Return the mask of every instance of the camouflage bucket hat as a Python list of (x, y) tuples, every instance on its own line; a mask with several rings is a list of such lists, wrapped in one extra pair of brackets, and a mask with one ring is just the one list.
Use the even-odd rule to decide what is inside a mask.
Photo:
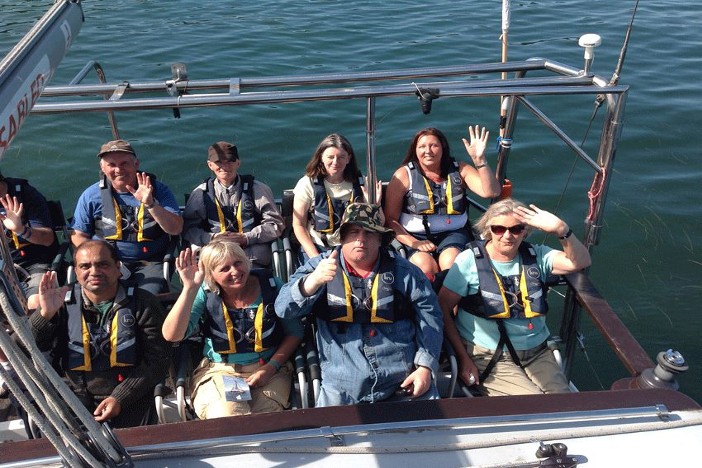
[(335, 243), (340, 243), (343, 229), (350, 224), (355, 224), (361, 226), (365, 230), (379, 233), (383, 235), (383, 243), (387, 244), (392, 241), (394, 234), (393, 230), (385, 227), (382, 222), (382, 218), (381, 211), (379, 206), (365, 203), (351, 203), (346, 208), (342, 217), (340, 226), (334, 234), (329, 239)]

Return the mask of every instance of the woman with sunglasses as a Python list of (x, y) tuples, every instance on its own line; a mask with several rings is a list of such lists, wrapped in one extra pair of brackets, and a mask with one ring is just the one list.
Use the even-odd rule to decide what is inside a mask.
[[(491, 205), (475, 225), (483, 240), (471, 242), (448, 272), (439, 293), (439, 299), (444, 315), (445, 335), (455, 349), (459, 364), (459, 376), (469, 385), (479, 384), (478, 391), (486, 395), (502, 395), (570, 392), (569, 383), (546, 344), (550, 334), (546, 324), (546, 285), (550, 277), (576, 272), (591, 265), (591, 259), (588, 251), (565, 222), (556, 216), (533, 205), (528, 206), (509, 198)], [(533, 228), (556, 236), (563, 250), (528, 243), (524, 240)]]
[[(166, 340), (176, 342), (201, 331), (204, 338), (203, 359), (194, 372), (191, 381), (191, 397), (197, 417), (204, 419), (251, 413), (281, 411), (287, 406), (290, 392), (292, 367), (288, 360), (303, 338), (303, 328), (299, 320), (281, 319), (275, 314), (274, 305), (281, 283), (266, 270), (251, 269), (249, 258), (236, 242), (229, 240), (214, 240), (201, 249), (199, 263), (190, 248), (182, 251), (175, 262), (184, 288), (165, 320), (162, 330)], [(251, 397), (244, 392), (247, 384)]]
[(395, 231), (396, 239), (408, 248), (407, 258), (421, 269), (432, 282), (436, 273), (449, 268), (456, 257), (473, 238), (468, 218), (467, 194), (471, 191), (484, 198), (491, 198), (500, 195), (500, 186), (485, 157), (485, 151), (489, 133), (485, 128), (468, 126), (470, 141), (464, 138), (463, 142), (471, 162), (458, 162), (452, 158), (447, 137), (437, 128), (426, 128), (417, 133), (409, 146), (401, 167), (396, 170), (388, 185), (384, 207), (388, 226)]

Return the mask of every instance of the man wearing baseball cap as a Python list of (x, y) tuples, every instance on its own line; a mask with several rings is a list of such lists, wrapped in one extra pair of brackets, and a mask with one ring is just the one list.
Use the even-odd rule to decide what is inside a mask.
[(169, 244), (169, 235), (178, 235), (182, 232), (183, 221), (176, 198), (166, 185), (156, 180), (154, 175), (139, 171), (139, 160), (131, 144), (124, 140), (113, 140), (103, 144), (98, 154), (101, 176), (100, 180), (86, 189), (79, 199), (74, 214), (72, 241), (75, 247), (92, 238), (107, 240), (114, 246), (120, 260), (130, 271), (138, 286), (155, 294), (169, 290), (163, 275), (163, 259)]
[(221, 141), (211, 145), (208, 149), (207, 165), (215, 176), (208, 178), (193, 190), (188, 199), (183, 215), (185, 225), (182, 238), (194, 246), (202, 247), (213, 239), (229, 239), (240, 245), (251, 261), (254, 267), (263, 268), (270, 267), (272, 255), (270, 245), (284, 230), (284, 221), (277, 208), (271, 189), (266, 185), (252, 176), (238, 173), (241, 163), (236, 145)]
[(276, 313), (283, 318), (301, 317), (310, 313), (315, 315), (317, 327), (316, 337), (322, 373), (322, 385), (316, 406), (331, 406), (406, 399), (435, 399), (439, 396), (431, 374), (436, 373), (443, 336), (442, 313), (431, 285), (421, 270), (387, 248), (393, 237), (393, 232), (382, 225), (379, 206), (353, 202), (347, 206), (335, 236), (340, 237), (341, 245), (310, 260), (299, 268), (281, 290), (275, 304)]

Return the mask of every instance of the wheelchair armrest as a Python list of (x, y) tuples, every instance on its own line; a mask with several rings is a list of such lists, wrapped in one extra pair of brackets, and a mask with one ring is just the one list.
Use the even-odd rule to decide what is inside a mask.
[(298, 380), (298, 384), (300, 393), (302, 408), (309, 408), (308, 387), (305, 371), (305, 359), (299, 346), (295, 352), (293, 358), (293, 362)]
[(449, 398), (453, 397), (458, 380), (458, 365), (456, 356), (454, 348), (448, 340), (444, 338), (442, 346), (442, 350), (448, 361), (450, 370), (448, 393), (447, 393)]
[(164, 398), (171, 394), (173, 390), (163, 383), (160, 383), (155, 386), (154, 391), (154, 396), (156, 397), (160, 397)]
[(295, 256), (293, 252), (292, 245), (289, 237), (284, 237), (282, 240), (283, 248), (285, 256), (286, 274), (286, 279), (293, 275), (296, 269), (295, 260)]
[(61, 268), (63, 263), (68, 260), (66, 258), (68, 252), (71, 247), (70, 242), (64, 242), (59, 245), (58, 253), (57, 253), (52, 262), (50, 267), (51, 271), (57, 271)]
[(155, 386), (154, 391), (155, 408), (159, 424), (167, 423), (167, 419), (165, 413), (165, 409), (164, 398), (171, 394), (172, 390), (163, 383), (160, 383)]

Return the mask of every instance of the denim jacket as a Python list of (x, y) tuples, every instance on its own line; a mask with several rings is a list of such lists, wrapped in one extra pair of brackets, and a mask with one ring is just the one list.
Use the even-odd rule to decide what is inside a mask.
[[(424, 366), (436, 373), (443, 336), (443, 316), (437, 298), (429, 282), (420, 270), (403, 258), (397, 256), (394, 261), (395, 287), (411, 299), (415, 314), (414, 320), (400, 320), (390, 324), (338, 323), (317, 319), (317, 342), (323, 381), (318, 406), (325, 406), (379, 401), (393, 398), (401, 383), (418, 366)], [(314, 270), (322, 259), (329, 256), (331, 250), (311, 259), (294, 273), (280, 291), (275, 304), (276, 313), (283, 318), (295, 318), (310, 314), (314, 304), (326, 291), (326, 286), (322, 286), (311, 297), (304, 297), (300, 291), (300, 281)], [(439, 398), (433, 382), (430, 390), (419, 398)]]

